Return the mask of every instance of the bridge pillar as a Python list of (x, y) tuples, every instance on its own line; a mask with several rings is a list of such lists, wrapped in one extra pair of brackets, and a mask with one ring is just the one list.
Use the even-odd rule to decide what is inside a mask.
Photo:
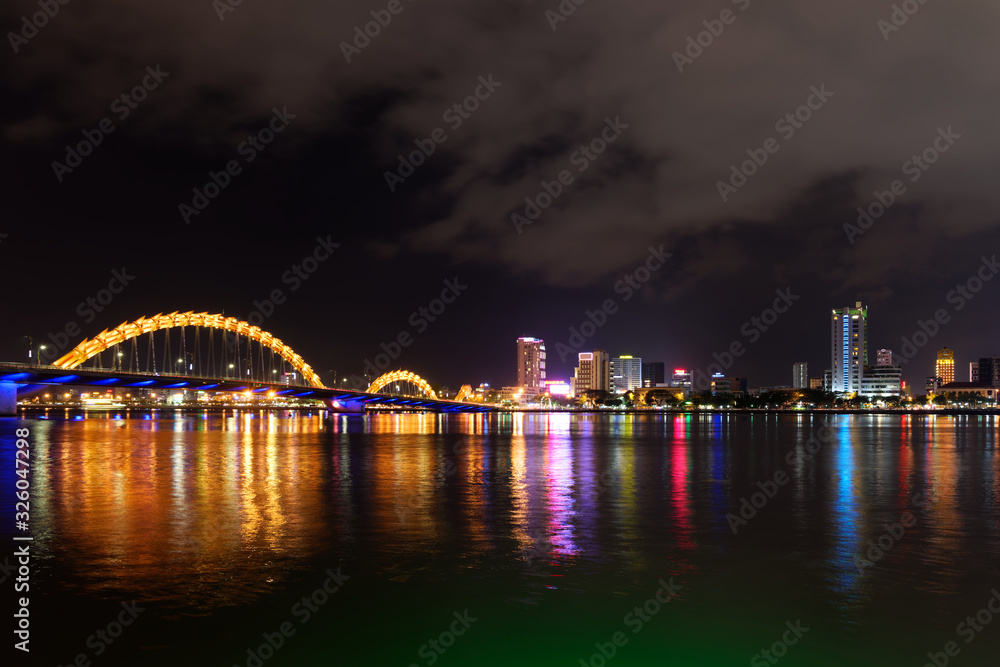
[(337, 413), (365, 413), (365, 402), (339, 399), (340, 400), (330, 400), (328, 404), (331, 411)]
[(12, 382), (0, 382), (0, 416), (17, 416), (17, 385)]

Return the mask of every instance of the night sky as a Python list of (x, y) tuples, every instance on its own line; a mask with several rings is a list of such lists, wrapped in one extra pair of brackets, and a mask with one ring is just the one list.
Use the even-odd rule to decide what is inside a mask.
[[(5, 280), (0, 301), (0, 360), (24, 360), (25, 334), (41, 340), (75, 322), (86, 337), (143, 315), (201, 309), (245, 318), (276, 289), (286, 298), (261, 324), (299, 352), (326, 381), (356, 372), (403, 331), (415, 340), (394, 363), (441, 384), (514, 384), (515, 338), (534, 335), (547, 341), (550, 377), (569, 378), (573, 364), (555, 348), (610, 298), (615, 310), (582, 347), (665, 361), (668, 367), (705, 367), (738, 340), (747, 350), (726, 372), (750, 378), (751, 386), (791, 384), (791, 363), (808, 360), (813, 377), (829, 367), (829, 310), (862, 301), (870, 308), (870, 349), (897, 349), (941, 308), (945, 322), (904, 368), (904, 379), (922, 388), (939, 347), (956, 350), (956, 380), (967, 380), (968, 361), (1000, 352), (1000, 280), (973, 283), (966, 297), (953, 289), (1000, 271), (989, 259), (1000, 254), (997, 231), (999, 4), (980, 2), (908, 2), (895, 11), (891, 3), (736, 0), (711, 3), (591, 0), (579, 6), (569, 2), (433, 0), (240, 3), (69, 0), (38, 30), (23, 23), (40, 5), (18, 0), (0, 8), (4, 40), (0, 62), (0, 164), (5, 210), (0, 226), (0, 262)], [(98, 314), (79, 307), (123, 270), (134, 279)], [(466, 287), (433, 322), (410, 316), (439, 297), (448, 280)], [(789, 290), (798, 299), (765, 332), (747, 324)], [(624, 281), (650, 258), (651, 249), (670, 256), (635, 290)], [(305, 281), (293, 269), (322, 245), (339, 244)], [(892, 205), (861, 228), (858, 207), (879, 211), (878, 197)], [(212, 174), (227, 185), (201, 201)]]

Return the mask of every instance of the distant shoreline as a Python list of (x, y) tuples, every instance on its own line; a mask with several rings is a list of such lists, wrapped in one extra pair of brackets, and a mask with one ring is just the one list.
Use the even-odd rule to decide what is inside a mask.
[[(671, 415), (746, 414), (792, 414), (796, 415), (815, 414), (874, 415), (1000, 415), (1000, 408), (892, 409), (888, 408), (870, 409), (791, 409), (785, 408), (767, 409), (763, 408), (671, 409), (511, 409), (497, 408), (492, 414), (577, 414), (640, 415), (663, 416)], [(75, 406), (33, 406), (18, 406), (19, 414), (30, 415), (55, 411), (76, 414), (88, 413), (92, 415), (133, 413), (144, 414), (157, 412), (166, 413), (205, 413), (222, 414), (229, 412), (331, 412), (326, 406), (292, 406), (278, 407), (256, 406), (232, 407), (210, 406), (180, 406), (108, 408), (87, 408)], [(384, 410), (371, 410), (367, 414), (436, 413), (431, 411)], [(330, 413), (336, 415), (349, 415), (361, 413)]]

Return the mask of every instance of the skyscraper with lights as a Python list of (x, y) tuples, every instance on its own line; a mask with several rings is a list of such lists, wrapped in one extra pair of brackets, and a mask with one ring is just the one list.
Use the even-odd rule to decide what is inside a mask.
[(517, 339), (517, 381), (516, 386), (536, 389), (541, 388), (546, 377), (546, 354), (544, 341), (533, 337), (522, 337)]
[(864, 369), (868, 362), (867, 319), (867, 310), (859, 300), (855, 306), (832, 310), (831, 333), (831, 391), (843, 394), (857, 393), (861, 391)]

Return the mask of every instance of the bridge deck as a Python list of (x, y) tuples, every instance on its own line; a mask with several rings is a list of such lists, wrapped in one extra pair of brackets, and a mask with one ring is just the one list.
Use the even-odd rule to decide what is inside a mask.
[(0, 382), (13, 382), (17, 384), (19, 394), (35, 391), (41, 386), (67, 386), (124, 387), (140, 389), (229, 392), (249, 392), (257, 394), (273, 391), (276, 396), (314, 399), (347, 403), (456, 412), (488, 412), (497, 409), (491, 406), (439, 399), (401, 397), (343, 389), (259, 382), (248, 382), (230, 378), (223, 379), (173, 375), (154, 375), (82, 368), (68, 369), (50, 366), (33, 366), (22, 364), (0, 363)]

